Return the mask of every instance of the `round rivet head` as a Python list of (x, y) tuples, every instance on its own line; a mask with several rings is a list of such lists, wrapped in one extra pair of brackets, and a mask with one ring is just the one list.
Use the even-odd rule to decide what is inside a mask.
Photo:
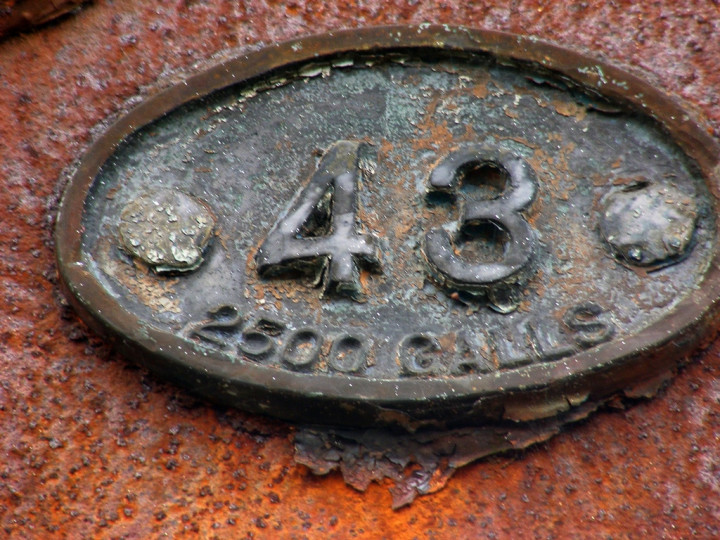
[(695, 228), (698, 214), (697, 207), (693, 199), (674, 187), (642, 180), (624, 187), (606, 196), (600, 222), (600, 230), (604, 240), (616, 258), (629, 265), (645, 267), (663, 267), (678, 261), (688, 253)]
[(217, 220), (207, 203), (197, 198), (179, 191), (170, 189), (160, 189), (148, 192), (129, 202), (121, 212), (118, 230), (121, 248), (132, 256), (148, 265), (158, 273), (189, 272), (197, 269), (203, 263), (203, 255), (211, 239)]

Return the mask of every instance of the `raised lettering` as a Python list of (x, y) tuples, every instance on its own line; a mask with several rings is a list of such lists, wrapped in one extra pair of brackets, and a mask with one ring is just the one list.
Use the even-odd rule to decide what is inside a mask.
[(301, 190), (287, 215), (277, 221), (258, 250), (256, 257), (257, 271), (262, 276), (271, 276), (291, 272), (315, 273), (318, 281), (322, 281), (325, 293), (338, 293), (357, 298), (362, 292), (357, 264), (379, 271), (379, 256), (372, 236), (356, 233), (356, 193), (359, 176), (357, 162), (360, 143), (351, 141), (338, 141), (326, 152), (309, 184)]
[(437, 360), (441, 351), (441, 347), (437, 339), (429, 333), (415, 333), (404, 337), (398, 348), (398, 354), (404, 375), (427, 375), (433, 373), (436, 369)]
[(602, 307), (592, 302), (588, 302), (571, 308), (565, 313), (563, 320), (566, 325), (574, 332), (574, 338), (578, 345), (584, 348), (588, 348), (602, 343), (611, 339), (615, 332), (615, 327), (610, 318), (608, 313), (604, 311)]
[[(426, 234), (424, 250), (431, 276), (442, 286), (451, 289), (488, 294), (491, 305), (496, 305), (500, 312), (505, 313), (515, 310), (520, 300), (512, 291), (512, 286), (522, 281), (530, 272), (535, 240), (533, 231), (521, 213), (534, 199), (537, 190), (534, 171), (522, 158), (492, 152), (480, 147), (470, 147), (452, 153), (432, 170), (429, 180), (429, 191), (449, 194), (457, 199), (462, 213), (454, 238), (443, 228), (434, 228)], [(456, 243), (463, 234), (468, 235), (474, 230), (478, 236), (477, 241), (493, 243), (505, 237), (503, 252), (498, 261), (488, 262), (467, 262), (456, 253)], [(493, 198), (476, 198), (464, 194), (460, 187), (471, 175), (476, 183), (488, 183), (499, 173), (507, 178), (500, 195)]]

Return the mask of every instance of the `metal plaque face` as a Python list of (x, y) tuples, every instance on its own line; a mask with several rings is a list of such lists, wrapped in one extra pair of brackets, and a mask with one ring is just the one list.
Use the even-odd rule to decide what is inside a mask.
[(58, 255), (63, 282), (78, 309), (140, 362), (201, 394), (248, 409), (309, 422), (410, 424), (426, 420), (455, 424), (501, 419), (530, 420), (559, 413), (588, 399), (598, 400), (674, 367), (711, 329), (718, 295), (717, 146), (672, 100), (630, 75), (575, 54), (515, 36), (435, 27), (371, 29), (310, 38), (266, 49), (222, 65), (155, 96), (117, 122), (91, 149), (67, 189), (58, 219)]

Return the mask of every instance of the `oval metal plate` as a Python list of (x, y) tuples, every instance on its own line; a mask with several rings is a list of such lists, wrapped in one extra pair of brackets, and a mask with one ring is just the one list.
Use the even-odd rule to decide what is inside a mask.
[(587, 400), (597, 401), (676, 366), (713, 328), (720, 284), (717, 237), (718, 146), (676, 103), (633, 75), (580, 55), (522, 37), (457, 28), (418, 26), (338, 32), (270, 47), (224, 63), (153, 96), (116, 122), (89, 150), (67, 188), (58, 215), (56, 238), (61, 279), (78, 311), (97, 328), (109, 332), (132, 358), (206, 397), (288, 419), (360, 425), (440, 422), (449, 425), (501, 419), (527, 420), (554, 415)]

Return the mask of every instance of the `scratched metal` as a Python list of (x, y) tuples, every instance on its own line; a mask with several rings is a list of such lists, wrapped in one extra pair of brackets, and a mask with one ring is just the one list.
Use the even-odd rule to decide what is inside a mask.
[[(119, 345), (192, 390), (238, 406), (305, 421), (409, 424), (418, 419), (444, 419), (448, 424), (495, 419), (529, 420), (554, 415), (588, 399), (596, 400), (673, 365), (700, 338), (713, 310), (718, 280), (707, 277), (717, 256), (715, 199), (708, 188), (709, 161), (687, 157), (688, 143), (668, 136), (658, 123), (630, 108), (638, 103), (614, 102), (539, 67), (499, 59), (481, 50), (449, 53), (443, 47), (400, 50), (375, 30), (380, 50), (352, 52), (352, 34), (324, 57), (277, 69), (205, 96), (156, 119), (146, 112), (140, 123), (151, 122), (129, 136), (102, 166), (85, 195), (75, 268), (63, 259), (63, 231), (69, 208), (78, 208), (77, 195), (66, 195), (59, 221), (60, 257), (66, 283), (82, 312), (121, 338)], [(349, 270), (353, 294), (340, 294), (325, 287), (334, 261), (332, 255), (305, 256), (298, 271), (259, 272), (267, 238), (291, 218), (309, 182), (339, 144), (354, 151), (348, 167), (356, 173), (352, 232), (372, 240), (377, 256), (369, 266), (353, 255)], [(200, 261), (181, 272), (156, 272), (122, 243), (119, 225), (127, 208), (158, 190), (181, 193), (208, 208), (217, 220), (215, 236)], [(510, 212), (527, 228), (521, 276), (475, 287), (443, 276), (442, 264), (435, 264), (430, 231), (446, 236), (451, 266), (502, 262), (519, 238), (466, 214), (515, 189), (510, 159), (522, 162), (532, 176), (533, 195)], [(623, 229), (623, 221), (613, 219), (607, 203), (637, 193), (640, 200), (628, 210), (655, 216), (659, 226), (642, 228), (640, 243), (666, 246), (650, 268), (634, 259), (640, 247), (618, 247), (608, 230)], [(453, 189), (438, 189), (432, 174), (451, 158), (471, 152), (479, 156), (472, 164), (479, 180), (458, 169)], [(315, 229), (292, 233), (302, 242), (333, 234), (331, 196), (315, 204)], [(423, 47), (439, 36), (454, 46), (452, 30), (417, 29)], [(605, 76), (600, 66), (574, 72), (582, 84)], [(301, 58), (313, 43), (298, 42), (281, 51)], [(513, 403), (535, 402), (542, 395), (543, 406), (514, 407)], [(692, 338), (684, 331), (694, 325), (699, 330)], [(663, 122), (668, 110), (652, 111)], [(172, 215), (160, 200), (158, 212)], [(679, 226), (682, 239), (670, 238)]]

